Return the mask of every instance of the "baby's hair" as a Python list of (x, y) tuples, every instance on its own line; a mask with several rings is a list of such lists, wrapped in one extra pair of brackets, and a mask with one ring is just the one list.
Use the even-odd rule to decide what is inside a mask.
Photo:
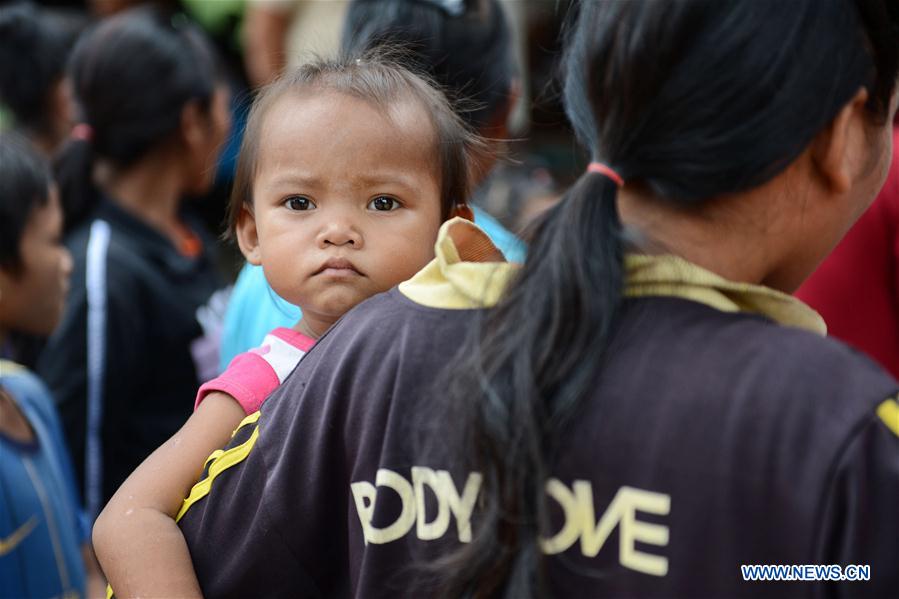
[(316, 59), (289, 71), (261, 91), (250, 111), (241, 147), (228, 213), (226, 238), (234, 239), (241, 210), (253, 210), (253, 183), (258, 167), (259, 145), (264, 122), (272, 106), (283, 96), (309, 90), (337, 92), (361, 99), (386, 112), (399, 100), (409, 100), (419, 103), (426, 111), (433, 126), (441, 184), (441, 220), (447, 220), (455, 204), (465, 204), (469, 194), (469, 176), (473, 156), (482, 151), (483, 143), (457, 115), (444, 95), (423, 77), (412, 72), (381, 52), (361, 58)]
[(23, 233), (34, 210), (44, 206), (48, 203), (50, 186), (52, 182), (49, 167), (29, 142), (13, 133), (2, 133), (0, 137), (0, 267), (13, 273), (18, 273), (22, 266), (20, 246)]

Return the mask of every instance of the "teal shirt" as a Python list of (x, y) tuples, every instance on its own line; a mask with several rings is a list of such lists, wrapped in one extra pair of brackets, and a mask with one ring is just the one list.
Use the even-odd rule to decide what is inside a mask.
[[(267, 333), (276, 327), (292, 327), (303, 315), (300, 309), (284, 300), (273, 291), (265, 279), (262, 267), (247, 264), (241, 271), (231, 295), (225, 317), (221, 348), (221, 370), (225, 369), (235, 356), (259, 345)], [(473, 209), (476, 223), (511, 262), (523, 262), (526, 255), (526, 245), (487, 213), (475, 206)]]

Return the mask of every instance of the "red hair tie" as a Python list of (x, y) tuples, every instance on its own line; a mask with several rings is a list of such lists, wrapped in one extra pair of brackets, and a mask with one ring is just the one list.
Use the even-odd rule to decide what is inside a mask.
[(596, 162), (590, 162), (587, 167), (587, 172), (599, 173), (612, 180), (619, 188), (624, 186), (624, 179), (608, 166), (604, 164)]
[(73, 139), (89, 142), (93, 139), (93, 128), (89, 125), (85, 123), (81, 123), (74, 126), (70, 134)]

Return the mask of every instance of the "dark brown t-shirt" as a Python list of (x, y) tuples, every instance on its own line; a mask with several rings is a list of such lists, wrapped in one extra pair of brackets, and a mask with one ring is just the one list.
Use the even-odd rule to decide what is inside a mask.
[[(627, 300), (607, 364), (551, 464), (546, 496), (555, 532), (544, 541), (550, 596), (595, 597), (892, 596), (899, 592), (899, 435), (876, 410), (897, 392), (897, 384), (867, 359), (836, 342), (753, 315), (723, 312), (684, 298), (649, 297)], [(453, 422), (440, 421), (435, 405), (445, 399), (434, 383), (444, 364), (463, 341), (478, 311), (425, 308), (393, 289), (358, 306), (324, 337), (264, 405), (258, 420), (244, 425), (206, 478), (209, 494), (192, 505), (181, 522), (205, 597), (390, 597), (415, 595), (424, 562), (468, 539), (477, 522), (478, 472), (465, 472), (438, 451), (424, 458), (418, 449), (422, 435), (438, 440)], [(871, 581), (831, 584), (807, 582), (745, 582), (740, 564), (868, 564)]]

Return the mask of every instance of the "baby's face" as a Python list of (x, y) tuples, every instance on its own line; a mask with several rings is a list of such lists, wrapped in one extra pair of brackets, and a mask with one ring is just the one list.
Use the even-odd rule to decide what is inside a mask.
[(306, 319), (326, 326), (360, 302), (411, 277), (433, 258), (433, 248), (441, 221), (440, 181), (433, 127), (423, 108), (411, 101), (393, 103), (388, 114), (365, 101), (335, 92), (317, 92), (300, 95), (286, 95), (270, 107), (261, 131), (257, 173), (253, 189), (255, 226), (258, 237), (257, 260), (262, 263), (267, 280), (278, 294), (302, 308)]

